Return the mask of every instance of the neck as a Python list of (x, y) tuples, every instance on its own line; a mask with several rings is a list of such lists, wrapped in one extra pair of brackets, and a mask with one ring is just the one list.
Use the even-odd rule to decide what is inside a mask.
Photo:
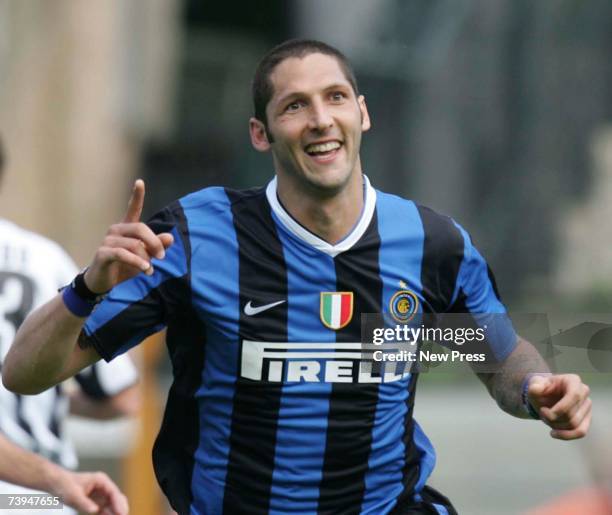
[(307, 229), (325, 241), (333, 245), (343, 239), (356, 224), (362, 211), (364, 202), (362, 173), (356, 173), (341, 190), (333, 194), (327, 195), (314, 191), (305, 192), (303, 188), (295, 187), (294, 183), (279, 175), (277, 181), (277, 194), (286, 211), (296, 220)]

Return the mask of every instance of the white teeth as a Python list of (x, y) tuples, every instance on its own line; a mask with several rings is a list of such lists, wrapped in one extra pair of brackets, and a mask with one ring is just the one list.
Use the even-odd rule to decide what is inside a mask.
[(320, 144), (314, 144), (310, 145), (305, 149), (309, 153), (320, 153), (329, 152), (340, 148), (340, 143), (336, 141), (329, 142)]

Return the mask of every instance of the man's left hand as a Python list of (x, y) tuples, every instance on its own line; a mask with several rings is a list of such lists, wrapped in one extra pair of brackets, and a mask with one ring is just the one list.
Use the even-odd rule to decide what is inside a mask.
[(592, 402), (589, 396), (590, 390), (588, 386), (584, 384), (579, 376), (574, 374), (562, 374), (547, 376), (535, 376), (530, 379), (528, 389), (528, 400), (537, 411), (543, 421), (552, 428), (550, 433), (553, 438), (564, 440), (569, 440), (581, 438), (585, 436), (589, 428), (591, 420)]

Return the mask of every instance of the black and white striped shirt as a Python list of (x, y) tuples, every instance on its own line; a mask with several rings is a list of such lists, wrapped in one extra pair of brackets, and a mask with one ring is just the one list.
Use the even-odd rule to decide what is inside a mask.
[[(29, 312), (44, 303), (57, 294), (58, 289), (71, 281), (77, 272), (77, 267), (65, 251), (57, 244), (37, 234), (25, 230), (10, 222), (0, 219), (0, 367), (14, 339), (17, 329)], [(75, 452), (64, 431), (63, 423), (68, 411), (68, 398), (64, 395), (62, 384), (34, 396), (21, 396), (8, 391), (0, 384), (0, 432), (17, 445), (37, 453), (54, 462), (69, 468), (75, 468), (77, 463)], [(137, 378), (136, 370), (129, 358), (123, 357), (110, 364), (101, 361), (81, 372), (76, 379), (83, 391), (92, 398), (101, 398), (113, 395), (134, 384)]]

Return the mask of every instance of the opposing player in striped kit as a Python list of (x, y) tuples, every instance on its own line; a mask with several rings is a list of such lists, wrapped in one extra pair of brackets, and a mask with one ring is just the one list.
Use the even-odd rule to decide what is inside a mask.
[[(137, 407), (138, 397), (136, 388), (137, 372), (129, 357), (126, 355), (113, 364), (99, 362), (79, 373), (76, 378), (79, 387), (68, 391), (61, 384), (33, 396), (24, 396), (10, 392), (0, 385), (0, 494), (4, 496), (32, 495), (43, 491), (61, 497), (66, 506), (55, 510), (48, 507), (39, 510), (32, 504), (24, 505), (30, 515), (69, 515), (77, 512), (94, 513), (108, 504), (108, 513), (125, 514), (128, 508), (125, 498), (114, 483), (103, 473), (76, 473), (77, 456), (65, 430), (64, 420), (69, 413), (100, 419), (105, 419), (133, 414)], [(12, 343), (19, 326), (30, 311), (56, 295), (58, 289), (70, 281), (77, 271), (76, 265), (60, 246), (44, 237), (26, 230), (7, 220), (0, 218), (0, 369), (3, 375), (7, 370), (4, 358)], [(4, 169), (4, 153), (0, 139), (0, 180)], [(5, 513), (6, 506), (0, 506), (0, 513)]]
[[(87, 320), (87, 307), (70, 290), (27, 320), (10, 355), (12, 373), (4, 378), (9, 388), (38, 391), (101, 357), (110, 361), (161, 327), (168, 326), (168, 346), (175, 376), (153, 457), (157, 476), (173, 507), (181, 514), (354, 513), (373, 514), (456, 513), (448, 499), (425, 485), (436, 460), (432, 445), (412, 416), (417, 374), (377, 374), (353, 358), (361, 340), (361, 313), (390, 313), (401, 319), (413, 314), (449, 312), (504, 313), (486, 265), (465, 231), (450, 219), (407, 200), (375, 190), (362, 172), (359, 154), (362, 134), (370, 128), (370, 116), (347, 59), (335, 49), (317, 41), (290, 41), (270, 51), (259, 64), (253, 84), (255, 115), (250, 121), (251, 142), (258, 151), (271, 152), (276, 175), (265, 188), (243, 191), (211, 187), (186, 196), (164, 209), (146, 225), (139, 222), (144, 196), (144, 183), (136, 182), (125, 220), (111, 228), (81, 281), (91, 294), (112, 291)], [(559, 438), (577, 438), (586, 432), (590, 418), (588, 391), (577, 376), (526, 376), (530, 373), (547, 373), (546, 365), (531, 346), (506, 325), (488, 349), (499, 363), (498, 373), (481, 377), (502, 408), (517, 417), (541, 416)]]

